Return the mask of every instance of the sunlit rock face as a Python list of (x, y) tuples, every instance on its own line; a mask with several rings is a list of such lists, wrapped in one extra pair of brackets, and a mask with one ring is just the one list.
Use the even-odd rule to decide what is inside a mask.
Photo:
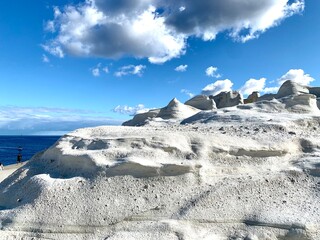
[[(166, 107), (137, 115), (125, 124), (142, 127), (102, 127), (79, 129), (62, 137), (49, 149), (36, 155), (26, 164), (0, 183), (0, 238), (7, 239), (17, 238), (54, 239), (122, 239), (191, 239), (259, 239), (284, 240), (301, 239), (316, 240), (320, 239), (319, 211), (320, 205), (319, 183), (320, 179), (320, 140), (318, 131), (320, 127), (320, 116), (316, 94), (304, 93), (305, 88), (288, 82), (278, 92), (289, 94), (282, 97), (240, 105), (242, 98), (237, 92), (221, 94), (219, 104), (235, 106), (218, 109), (201, 110), (172, 99)], [(199, 97), (201, 104), (208, 103), (208, 98)]]
[(208, 96), (204, 95), (198, 95), (185, 102), (185, 105), (189, 105), (198, 109), (203, 110), (212, 110), (217, 108), (215, 103), (214, 100), (209, 98)]
[(200, 110), (190, 106), (184, 104), (180, 102), (175, 98), (173, 99), (172, 99), (166, 107), (162, 108), (157, 116), (158, 117), (164, 119), (183, 119), (191, 116), (195, 114), (200, 111)]
[(288, 80), (282, 84), (276, 96), (276, 98), (280, 98), (292, 95), (307, 94), (309, 93), (309, 90), (307, 86), (304, 86), (293, 81), (289, 80)]
[[(185, 239), (262, 239), (283, 240), (299, 239), (318, 240), (320, 235), (319, 218), (320, 198), (318, 187), (320, 172), (320, 143), (318, 131), (320, 124), (320, 114), (290, 112), (284, 108), (286, 104), (277, 100), (272, 102), (248, 104), (215, 111), (202, 111), (186, 119), (184, 124), (141, 127), (101, 127), (80, 129), (61, 137), (57, 143), (47, 150), (34, 156), (25, 166), (19, 169), (0, 184), (0, 206), (1, 238), (10, 239), (14, 233), (15, 238), (56, 239), (162, 239), (177, 240), (177, 233)], [(295, 101), (304, 106), (310, 99), (310, 95), (295, 95)], [(178, 105), (174, 101), (171, 106)]]
[(161, 109), (154, 109), (147, 112), (138, 114), (136, 114), (131, 120), (127, 121), (122, 124), (124, 126), (141, 126), (147, 123), (148, 120), (155, 118), (159, 114), (160, 110)]

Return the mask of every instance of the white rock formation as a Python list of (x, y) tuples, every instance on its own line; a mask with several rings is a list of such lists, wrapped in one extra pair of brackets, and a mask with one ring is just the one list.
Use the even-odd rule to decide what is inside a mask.
[(292, 95), (307, 94), (309, 94), (309, 90), (307, 86), (304, 86), (293, 81), (289, 80), (288, 80), (282, 84), (276, 96), (276, 98), (280, 98), (285, 97)]
[(278, 94), (265, 94), (261, 96), (260, 96), (257, 101), (270, 101), (274, 99), (276, 99), (277, 95)]
[(147, 112), (138, 114), (135, 115), (132, 120), (127, 121), (122, 124), (124, 126), (141, 126), (146, 124), (148, 120), (150, 120), (154, 118), (159, 114), (160, 110), (161, 109), (152, 109)]
[[(222, 92), (215, 96), (198, 95), (182, 104), (176, 98), (172, 99), (166, 107), (159, 109), (150, 110), (149, 112), (141, 114), (137, 114), (133, 119), (123, 123), (124, 126), (136, 126), (151, 125), (165, 123), (176, 123), (182, 120), (190, 117), (202, 110), (212, 110), (237, 106), (241, 109), (255, 108), (266, 111), (296, 112), (309, 113), (315, 113), (319, 111), (320, 103), (318, 95), (320, 95), (320, 88), (303, 86), (290, 80), (288, 80), (282, 84), (277, 94), (267, 94), (260, 97), (258, 92), (253, 92), (247, 99), (243, 100), (242, 96), (238, 91)], [(252, 107), (250, 106), (241, 106), (245, 102), (246, 104), (255, 103), (260, 103)]]
[(210, 98), (211, 98), (215, 101), (217, 108), (223, 108), (236, 106), (244, 103), (242, 95), (239, 92), (235, 91), (232, 91), (228, 92), (222, 92), (215, 96), (210, 96)]
[[(205, 124), (193, 122), (186, 126), (146, 127), (137, 128), (125, 127), (102, 127), (77, 130), (61, 138), (56, 144), (46, 151), (35, 156), (31, 161), (0, 184), (0, 221), (1, 225), (0, 238), (7, 239), (117, 239), (184, 239), (188, 240), (205, 239), (257, 239), (284, 240), (301, 239), (315, 240), (320, 238), (320, 196), (318, 188), (320, 172), (320, 142), (318, 134), (314, 129), (319, 127), (320, 119), (319, 115), (272, 113), (251, 114), (257, 109), (246, 110), (234, 107), (234, 113), (219, 111), (232, 117), (237, 110), (239, 116), (246, 117), (245, 121), (238, 120), (229, 122), (222, 118), (218, 121), (209, 121)], [(210, 116), (213, 111), (202, 111), (203, 118), (198, 120), (205, 121), (205, 115)]]
[(320, 110), (320, 87), (308, 87), (309, 93), (315, 95), (317, 98), (317, 105)]
[(148, 112), (140, 114), (135, 115), (133, 119), (125, 122), (124, 121), (123, 126), (142, 126), (153, 122), (164, 123), (168, 123), (169, 120), (172, 123), (180, 122), (180, 121), (193, 115), (199, 112), (201, 110), (188, 105), (186, 105), (180, 102), (175, 98), (173, 98), (166, 107), (159, 109), (155, 109), (151, 110)]
[(282, 102), (285, 103), (285, 108), (290, 111), (297, 112), (319, 112), (319, 109), (317, 105), (317, 99), (315, 95), (311, 94), (301, 94), (297, 95), (293, 95), (281, 99)]
[(199, 112), (200, 110), (190, 106), (184, 104), (180, 102), (175, 98), (173, 99), (172, 99), (166, 107), (160, 109), (160, 111), (158, 115), (157, 116), (158, 118), (167, 119), (181, 119), (181, 120), (191, 116)]
[[(252, 240), (320, 240), (320, 193), (319, 189), (320, 177), (320, 115), (315, 94), (304, 93), (305, 88), (288, 82), (279, 91), (280, 98), (215, 110), (203, 111), (181, 103), (175, 98), (164, 108), (136, 116), (131, 122), (135, 126), (149, 121), (148, 127), (103, 127), (80, 129), (63, 136), (56, 144), (44, 152), (37, 154), (26, 164), (0, 183), (0, 239), (53, 239), (60, 240), (97, 239), (120, 240), (124, 239), (149, 240), (153, 239), (174, 240), (223, 239)], [(176, 120), (175, 124), (159, 125), (149, 124), (160, 120)], [(241, 99), (240, 95), (228, 97), (222, 101), (224, 105), (233, 104), (233, 99)]]
[(204, 95), (198, 95), (185, 102), (185, 105), (188, 105), (196, 108), (202, 110), (212, 110), (217, 108), (215, 103), (214, 100), (209, 98), (208, 96)]

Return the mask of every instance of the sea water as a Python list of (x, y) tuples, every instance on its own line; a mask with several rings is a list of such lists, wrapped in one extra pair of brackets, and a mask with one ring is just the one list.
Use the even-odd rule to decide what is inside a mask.
[(61, 136), (0, 136), (0, 162), (6, 166), (7, 165), (16, 163), (17, 159), (17, 156), (19, 152), (19, 147), (22, 154), (22, 161), (26, 161), (30, 159), (33, 155), (48, 148), (54, 144)]

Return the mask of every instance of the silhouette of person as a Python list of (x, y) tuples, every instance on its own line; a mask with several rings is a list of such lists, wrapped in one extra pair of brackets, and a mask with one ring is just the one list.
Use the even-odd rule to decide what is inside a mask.
[(21, 163), (22, 159), (22, 154), (19, 152), (17, 156), (17, 163)]
[(4, 168), (4, 164), (3, 166), (2, 162), (0, 162), (0, 170), (3, 170)]

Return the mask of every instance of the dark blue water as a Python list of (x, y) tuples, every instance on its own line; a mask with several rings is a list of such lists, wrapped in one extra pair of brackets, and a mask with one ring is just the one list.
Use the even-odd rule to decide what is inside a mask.
[(0, 136), (0, 161), (5, 165), (12, 164), (16, 163), (18, 151), (18, 146), (22, 147), (22, 161), (26, 161), (30, 159), (34, 154), (38, 152), (46, 149), (53, 145), (61, 136)]

